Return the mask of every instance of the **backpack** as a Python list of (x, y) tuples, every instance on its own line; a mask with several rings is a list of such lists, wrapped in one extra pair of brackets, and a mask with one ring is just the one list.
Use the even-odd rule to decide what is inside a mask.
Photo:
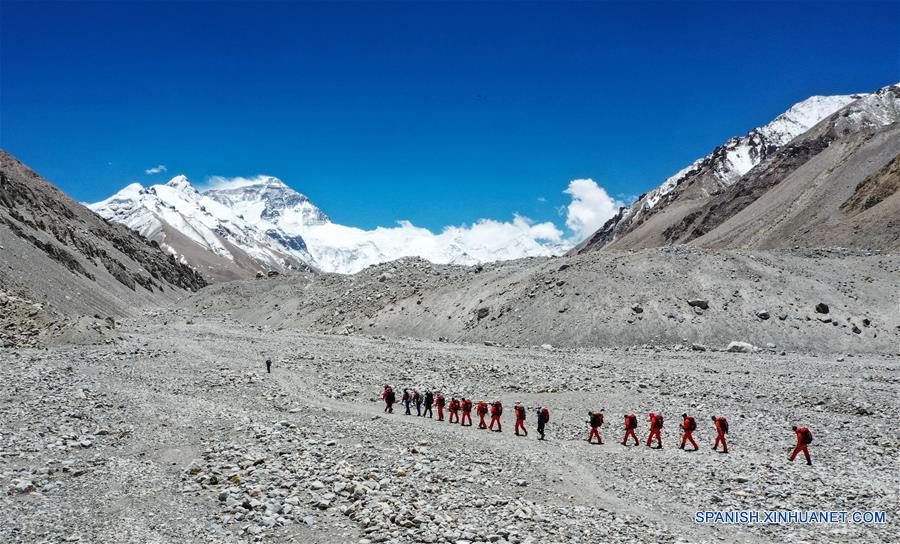
[(549, 418), (550, 418), (549, 414), (549, 410), (547, 408), (543, 408), (541, 412), (541, 417), (544, 423), (549, 422)]
[(402, 398), (403, 401), (406, 402), (410, 400), (410, 396), (408, 392), (404, 391)]
[(503, 411), (503, 408), (501, 404), (498, 403), (495, 405), (496, 409), (496, 414), (499, 416), (501, 416)]
[(687, 419), (686, 417), (686, 422), (687, 430), (691, 432), (695, 431), (697, 427), (696, 420), (692, 417), (688, 417)]
[(805, 444), (809, 444), (813, 441), (813, 437), (811, 431), (807, 428), (803, 428), (801, 431), (801, 443)]
[(720, 423), (720, 426), (722, 433), (728, 433), (728, 428), (729, 430), (727, 418), (721, 417), (716, 420)]
[(634, 415), (630, 415), (626, 417), (626, 429), (629, 429), (628, 430), (637, 428), (637, 417)]
[(516, 409), (517, 419), (521, 419), (523, 422), (526, 418), (526, 411), (524, 407), (518, 406), (520, 407), (516, 407)]
[(592, 427), (598, 427), (602, 425), (603, 423), (603, 414), (599, 413), (594, 413), (591, 415), (591, 419), (590, 423)]
[(394, 403), (395, 401), (396, 396), (393, 390), (389, 390), (387, 394), (386, 399), (388, 403)]
[(655, 429), (662, 429), (664, 420), (662, 415), (656, 415), (653, 422), (652, 427)]

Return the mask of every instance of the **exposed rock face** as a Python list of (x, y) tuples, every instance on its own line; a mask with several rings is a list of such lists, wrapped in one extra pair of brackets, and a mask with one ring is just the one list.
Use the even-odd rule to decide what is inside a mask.
[(0, 150), (0, 254), (4, 265), (0, 270), (0, 287), (40, 302), (47, 302), (49, 309), (64, 313), (85, 314), (98, 313), (118, 315), (127, 314), (134, 305), (167, 299), (184, 290), (194, 290), (206, 284), (204, 278), (194, 270), (162, 252), (158, 246), (120, 225), (111, 224), (67, 196), (9, 154)]
[(841, 209), (850, 214), (860, 213), (873, 207), (896, 195), (900, 189), (900, 154), (880, 170), (862, 181), (856, 188), (852, 196), (841, 205)]

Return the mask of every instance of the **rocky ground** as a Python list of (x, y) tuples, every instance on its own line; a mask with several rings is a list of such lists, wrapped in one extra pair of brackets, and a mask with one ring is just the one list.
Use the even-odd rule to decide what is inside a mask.
[(836, 249), (807, 249), (768, 251), (707, 251), (680, 246), (636, 251), (597, 252), (565, 258), (536, 258), (471, 267), (436, 265), (421, 260), (407, 259), (370, 267), (352, 276), (297, 274), (259, 280), (211, 285), (185, 300), (182, 306), (211, 317), (230, 316), (248, 323), (288, 329), (299, 328), (340, 333), (398, 336), (523, 346), (553, 345), (570, 347), (699, 344), (724, 347), (732, 341), (744, 341), (764, 348), (770, 343), (787, 350), (824, 353), (900, 353), (900, 314), (896, 311), (900, 289), (900, 254)]
[[(892, 354), (828, 355), (767, 350), (750, 354), (649, 347), (557, 349), (512, 347), (277, 330), (183, 310), (154, 312), (117, 325), (106, 344), (0, 350), (0, 376), (7, 385), (0, 394), (0, 537), (3, 542), (536, 542), (896, 542), (900, 538), (896, 422), (900, 416), (900, 358)], [(504, 433), (495, 433), (382, 411), (377, 396), (385, 383), (505, 402)], [(889, 514), (885, 525), (696, 525), (695, 510), (881, 510)], [(621, 447), (621, 415), (638, 413), (644, 438), (648, 410), (665, 413), (664, 450)], [(512, 435), (512, 404), (547, 405), (552, 413), (547, 442), (537, 442), (531, 413), (528, 438)], [(794, 422), (808, 425), (815, 434), (813, 466), (787, 462)], [(686, 411), (698, 417), (699, 452), (677, 450), (677, 416)], [(711, 414), (727, 415), (731, 423), (730, 455), (711, 452)], [(605, 408), (604, 445), (586, 444), (586, 410)], [(275, 360), (274, 373), (265, 374), (264, 357)]]

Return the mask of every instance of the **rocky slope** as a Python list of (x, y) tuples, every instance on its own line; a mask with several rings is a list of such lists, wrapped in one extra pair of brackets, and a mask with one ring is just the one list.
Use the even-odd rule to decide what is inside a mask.
[(711, 348), (724, 348), (732, 341), (746, 341), (763, 348), (825, 352), (896, 352), (900, 341), (900, 318), (896, 311), (896, 293), (900, 292), (900, 254), (817, 250), (756, 252), (699, 250), (688, 246), (627, 252), (594, 252), (573, 257), (523, 260), (472, 267), (439, 266), (420, 260), (403, 260), (371, 267), (355, 275), (305, 275), (214, 285), (182, 302), (208, 316), (226, 315), (251, 323), (280, 328), (309, 327), (322, 331), (351, 334), (376, 334), (519, 345), (588, 346), (670, 345), (699, 343)]
[[(577, 253), (606, 248), (643, 248), (689, 242), (708, 233), (745, 208), (768, 190), (805, 165), (797, 177), (804, 179), (805, 192), (812, 198), (818, 191), (841, 192), (833, 186), (843, 187), (855, 184), (896, 156), (890, 141), (877, 153), (859, 149), (874, 133), (890, 131), (893, 124), (900, 121), (900, 86), (889, 86), (871, 94), (836, 97), (814, 97), (798, 104), (768, 125), (752, 131), (745, 137), (733, 139), (671, 178), (630, 206), (624, 208), (598, 231), (573, 250)], [(794, 236), (789, 244), (810, 246), (831, 245), (823, 238)], [(869, 247), (865, 240), (876, 232), (872, 229), (848, 240), (851, 247)], [(835, 165), (866, 163), (865, 174), (859, 177), (856, 169), (848, 166), (835, 173)], [(734, 246), (711, 245), (715, 247), (772, 247), (771, 243), (761, 242)], [(828, 149), (833, 142), (847, 145), (838, 150)], [(790, 207), (793, 201), (783, 200), (782, 205)], [(866, 160), (852, 157), (858, 151)], [(841, 217), (832, 217), (832, 222), (841, 221)], [(768, 220), (784, 220), (779, 216)], [(829, 155), (818, 156), (827, 150)], [(791, 247), (786, 243), (777, 247)]]
[(0, 290), (6, 291), (4, 305), (21, 304), (20, 297), (37, 310), (70, 317), (99, 315), (103, 318), (128, 315), (143, 306), (168, 302), (188, 291), (202, 287), (207, 283), (197, 272), (162, 252), (159, 247), (121, 225), (111, 224), (71, 199), (9, 154), (0, 150)]

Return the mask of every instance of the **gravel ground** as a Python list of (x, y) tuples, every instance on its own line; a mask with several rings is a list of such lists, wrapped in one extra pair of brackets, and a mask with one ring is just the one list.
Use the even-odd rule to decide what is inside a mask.
[[(0, 396), (0, 535), (2, 542), (574, 542), (895, 542), (900, 541), (896, 420), (900, 417), (898, 356), (887, 354), (844, 355), (704, 352), (667, 348), (518, 348), (272, 329), (181, 310), (150, 313), (117, 326), (115, 340), (107, 344), (0, 350), (0, 376), (7, 385)], [(503, 434), (383, 412), (377, 396), (385, 383), (505, 402)], [(694, 523), (695, 510), (886, 510), (887, 524), (777, 525), (706, 525)], [(640, 416), (639, 436), (645, 439), (647, 411), (665, 413), (664, 450), (620, 446), (622, 413), (633, 412)], [(795, 423), (809, 426), (815, 434), (812, 467), (787, 461)], [(685, 411), (697, 417), (699, 452), (678, 450), (677, 417)], [(731, 426), (729, 456), (712, 452), (711, 414), (728, 416)], [(587, 445), (586, 412), (605, 409), (604, 445)], [(528, 438), (513, 436), (511, 405), (518, 400), (529, 406)], [(536, 441), (532, 409), (542, 403), (552, 410), (547, 442)], [(265, 374), (264, 357), (274, 358), (273, 374)]]

